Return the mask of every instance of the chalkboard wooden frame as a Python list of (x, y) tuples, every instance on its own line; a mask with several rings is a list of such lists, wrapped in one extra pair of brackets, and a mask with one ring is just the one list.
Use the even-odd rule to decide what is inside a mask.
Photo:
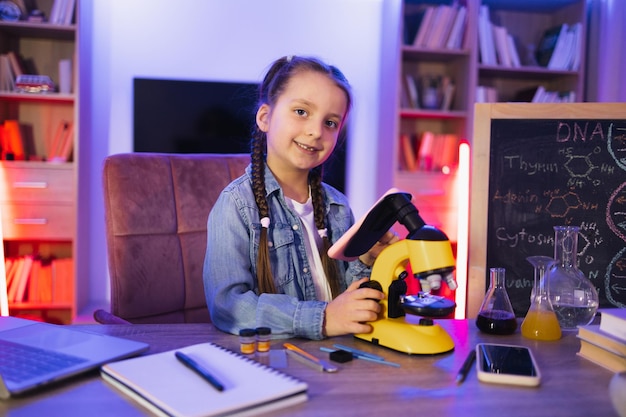
[(489, 191), (490, 177), (490, 159), (492, 134), (491, 129), (492, 121), (496, 119), (533, 119), (566, 120), (576, 119), (583, 120), (626, 120), (626, 103), (568, 103), (546, 104), (524, 103), (497, 103), (493, 104), (475, 104), (474, 130), (472, 152), (472, 173), (470, 195), (470, 220), (468, 266), (468, 283), (466, 316), (471, 318), (477, 316), (482, 301), (486, 292), (488, 268), (498, 265), (486, 265), (488, 252), (488, 221), (490, 213)]

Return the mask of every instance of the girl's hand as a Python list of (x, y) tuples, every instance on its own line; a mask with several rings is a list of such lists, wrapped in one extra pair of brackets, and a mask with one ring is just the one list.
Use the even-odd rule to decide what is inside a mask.
[(385, 297), (384, 293), (375, 289), (369, 288), (358, 288), (362, 283), (368, 281), (368, 278), (364, 278), (351, 284), (346, 291), (341, 294), (327, 305), (325, 312), (324, 335), (329, 337), (348, 334), (363, 333), (371, 332), (372, 328), (367, 322), (377, 320), (381, 307), (378, 302)]
[(359, 257), (359, 260), (364, 264), (370, 267), (373, 265), (375, 260), (383, 249), (392, 244), (400, 240), (398, 236), (390, 230), (385, 233), (385, 235), (379, 239), (369, 251)]

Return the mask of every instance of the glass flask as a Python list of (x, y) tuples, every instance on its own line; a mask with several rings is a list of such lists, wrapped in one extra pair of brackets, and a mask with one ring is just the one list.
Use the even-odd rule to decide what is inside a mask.
[(506, 335), (514, 333), (517, 328), (517, 322), (505, 285), (505, 268), (490, 268), (490, 284), (488, 290), (480, 308), (476, 321), (477, 326), (482, 332), (499, 335)]
[(531, 294), (531, 304), (527, 313), (521, 325), (521, 332), (523, 336), (531, 339), (548, 341), (561, 339), (561, 331), (559, 323), (547, 293), (545, 285), (545, 272), (556, 262), (553, 258), (546, 256), (531, 256), (526, 258), (528, 262), (532, 264), (534, 269), (534, 283), (533, 290)]
[(577, 262), (578, 238), (579, 227), (573, 226), (555, 226), (554, 257), (556, 261), (546, 274), (546, 285), (551, 303), (562, 330), (576, 330), (578, 325), (587, 325), (594, 319), (599, 303), (598, 293), (589, 279), (578, 269)]

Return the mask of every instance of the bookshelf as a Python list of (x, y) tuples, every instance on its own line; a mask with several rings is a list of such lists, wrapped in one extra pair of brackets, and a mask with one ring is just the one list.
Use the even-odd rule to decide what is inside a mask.
[[(456, 212), (457, 208), (456, 193), (457, 174), (454, 162), (444, 169), (440, 166), (420, 166), (419, 150), (424, 132), (434, 133), (439, 138), (446, 134), (453, 134), (472, 143), (474, 103), (484, 101), (483, 92), (487, 89), (496, 95), (495, 101), (515, 101), (534, 93), (539, 86), (548, 91), (567, 91), (577, 101), (584, 101), (584, 58), (586, 31), (586, 0), (538, 0), (404, 0), (401, 19), (403, 26), (399, 58), (398, 106), (393, 171), (393, 185), (412, 193), (422, 217), (428, 222), (443, 229), (452, 241), (456, 241), (457, 225)], [(571, 27), (579, 22), (582, 42), (578, 44), (579, 64), (575, 69), (551, 69), (530, 64), (524, 57), (534, 50), (531, 45), (539, 45), (545, 31), (565, 23)], [(426, 42), (418, 42), (420, 29), (429, 8), (436, 10), (446, 7), (465, 11), (465, 21), (461, 40), (451, 44), (439, 42), (437, 48)], [(512, 38), (521, 61), (520, 66), (504, 66), (496, 54), (496, 61), (485, 64), (481, 53), (480, 36), (480, 15), (484, 5), (488, 11), (488, 21), (493, 25), (505, 28)], [(424, 81), (436, 79), (441, 86), (443, 79), (455, 84), (450, 106), (442, 105), (441, 91), (438, 105), (428, 104), (424, 91), (431, 83)], [(407, 167), (407, 135), (416, 159), (413, 170)], [(440, 23), (434, 25), (428, 33), (432, 33), (447, 25)], [(417, 87), (412, 93), (410, 86), (411, 79)], [(431, 157), (437, 157), (442, 148), (434, 152)]]
[[(71, 323), (76, 313), (75, 302), (74, 259), (76, 228), (76, 163), (72, 156), (78, 138), (68, 126), (75, 127), (77, 109), (75, 83), (71, 76), (61, 92), (35, 93), (19, 92), (0, 83), (4, 88), (0, 92), (0, 123), (5, 127), (7, 121), (17, 120), (25, 153), (25, 159), (11, 157), (3, 152), (0, 164), (0, 207), (2, 222), (4, 254), (9, 277), (9, 263), (30, 263), (29, 274), (22, 274), (22, 279), (27, 279), (23, 294), (9, 299), (9, 314), (58, 323)], [(12, 53), (18, 57), (23, 74), (47, 75), (60, 88), (60, 60), (70, 61), (70, 69), (76, 60), (77, 29), (75, 24), (28, 21), (23, 18), (18, 21), (0, 20), (0, 55)], [(37, 6), (49, 18), (55, 7), (65, 4), (69, 8), (77, 6), (72, 0), (37, 0)], [(60, 143), (66, 143), (64, 156), (53, 150), (60, 148)], [(16, 75), (14, 70), (9, 76)]]

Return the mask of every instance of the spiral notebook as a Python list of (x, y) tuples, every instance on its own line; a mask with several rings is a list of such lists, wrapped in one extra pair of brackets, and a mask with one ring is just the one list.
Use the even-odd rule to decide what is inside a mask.
[(178, 349), (203, 367), (223, 385), (224, 390), (220, 391), (176, 359), (174, 350), (107, 364), (100, 369), (103, 379), (157, 415), (188, 417), (237, 416), (254, 415), (306, 401), (308, 387), (306, 383), (213, 343), (202, 343)]

